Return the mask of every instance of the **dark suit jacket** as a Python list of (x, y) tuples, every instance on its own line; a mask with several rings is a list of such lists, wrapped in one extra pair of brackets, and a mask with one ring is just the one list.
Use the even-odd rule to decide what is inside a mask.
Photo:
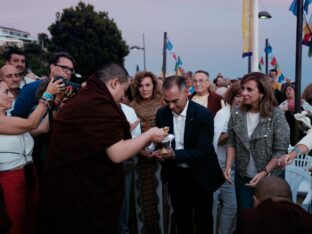
[[(213, 192), (219, 188), (224, 182), (223, 174), (218, 162), (217, 157), (213, 145), (213, 137), (214, 131), (213, 114), (205, 108), (196, 103), (189, 101), (186, 118), (184, 137), (184, 149), (179, 150), (175, 150), (175, 160), (166, 160), (162, 165), (162, 170), (168, 177), (172, 176), (172, 169), (176, 164), (183, 163), (188, 163), (195, 179), (202, 188), (209, 192)], [(173, 115), (171, 110), (166, 106), (158, 110), (156, 117), (156, 125), (159, 127), (163, 127), (167, 126), (170, 127), (169, 133), (173, 134)], [(173, 140), (172, 144), (173, 150), (175, 147), (175, 143)]]

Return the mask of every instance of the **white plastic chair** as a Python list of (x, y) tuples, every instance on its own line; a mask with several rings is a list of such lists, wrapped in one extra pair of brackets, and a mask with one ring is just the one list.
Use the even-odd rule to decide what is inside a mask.
[(300, 185), (303, 181), (307, 182), (308, 188), (307, 193), (301, 205), (303, 209), (304, 209), (309, 212), (311, 209), (312, 190), (311, 189), (312, 177), (305, 171), (301, 168), (291, 165), (290, 165), (286, 167), (286, 173), (285, 177), (286, 181), (289, 183), (291, 189), (293, 202), (295, 203), (297, 202), (297, 198), (298, 190)]
[(297, 167), (301, 168), (308, 172), (308, 168), (309, 170), (312, 166), (312, 157), (307, 154), (301, 154), (299, 155), (298, 155), (292, 163), (292, 165), (296, 166)]
[[(292, 163), (292, 165), (302, 169), (309, 173), (309, 170), (312, 166), (312, 157), (307, 154), (299, 154)], [(303, 181), (300, 185), (298, 191), (298, 192), (300, 195), (304, 195), (308, 193), (309, 191), (309, 183), (305, 181)]]

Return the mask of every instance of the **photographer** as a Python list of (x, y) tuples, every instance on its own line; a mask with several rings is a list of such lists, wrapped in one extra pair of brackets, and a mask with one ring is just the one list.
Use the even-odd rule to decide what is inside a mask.
[[(27, 118), (33, 110), (38, 103), (40, 97), (46, 88), (49, 82), (57, 77), (62, 76), (65, 80), (69, 80), (74, 73), (75, 61), (69, 54), (64, 52), (60, 52), (53, 55), (49, 65), (50, 71), (49, 79), (39, 80), (31, 83), (24, 86), (16, 100), (13, 111), (11, 112), (12, 116)], [(34, 133), (35, 139), (34, 137), (35, 143), (33, 153), (34, 162), (39, 180), (42, 174), (42, 170), (45, 159), (47, 154), (48, 142), (49, 120), (45, 118), (45, 124), (42, 129)], [(53, 99), (55, 105), (57, 100), (57, 105), (62, 101), (64, 90), (63, 92), (57, 95)]]

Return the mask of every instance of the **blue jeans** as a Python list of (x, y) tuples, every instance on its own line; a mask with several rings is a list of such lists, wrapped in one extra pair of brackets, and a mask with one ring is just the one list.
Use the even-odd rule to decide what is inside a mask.
[[(214, 213), (214, 229), (217, 234), (216, 230), (218, 233), (225, 234), (232, 234), (236, 224), (237, 204), (236, 199), (235, 186), (225, 182), (214, 194), (214, 205), (213, 209)], [(218, 201), (222, 199), (222, 207), (220, 215), (220, 219), (218, 227), (216, 227), (217, 223), (217, 219)], [(231, 178), (235, 178), (235, 173), (233, 169), (231, 172)]]
[(236, 191), (237, 203), (238, 212), (239, 214), (242, 210), (243, 209), (253, 208), (253, 202), (254, 188), (249, 187), (244, 184), (249, 183), (252, 178), (247, 177), (243, 177), (243, 179), (236, 171), (235, 176), (235, 187)]

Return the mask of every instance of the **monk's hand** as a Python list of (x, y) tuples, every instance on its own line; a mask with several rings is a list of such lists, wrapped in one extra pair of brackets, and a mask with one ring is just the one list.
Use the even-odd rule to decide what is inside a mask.
[(148, 130), (148, 131), (150, 135), (151, 139), (149, 139), (153, 142), (154, 142), (158, 143), (162, 141), (166, 135), (166, 134), (163, 130), (163, 129), (155, 127), (152, 128)]

